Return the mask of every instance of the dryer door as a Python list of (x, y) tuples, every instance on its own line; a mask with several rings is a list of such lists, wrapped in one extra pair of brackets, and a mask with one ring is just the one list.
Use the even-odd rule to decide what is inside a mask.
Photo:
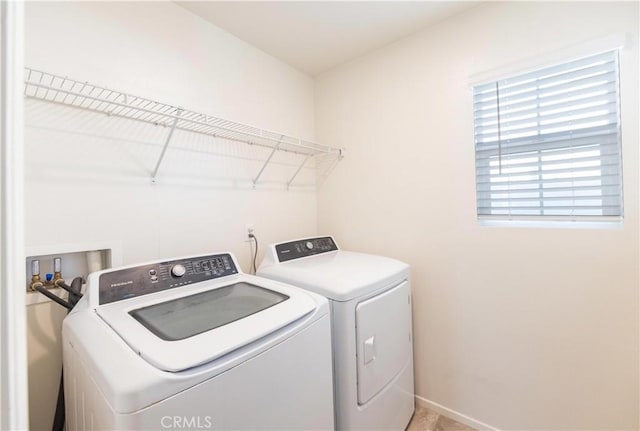
[(359, 303), (356, 308), (357, 375), (358, 379), (358, 402), (361, 406), (366, 403), (374, 396), (386, 387), (406, 365), (410, 358), (411, 352), (411, 310), (409, 282), (404, 282), (374, 297)]

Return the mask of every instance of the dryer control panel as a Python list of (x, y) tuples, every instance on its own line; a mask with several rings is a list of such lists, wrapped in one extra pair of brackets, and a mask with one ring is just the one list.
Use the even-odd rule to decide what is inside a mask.
[(331, 237), (320, 237), (314, 238), (304, 239), (286, 243), (277, 244), (275, 247), (279, 263), (299, 258), (315, 255), (322, 253), (338, 250), (337, 246)]
[(239, 273), (230, 254), (217, 254), (148, 264), (104, 273), (99, 276), (99, 304), (105, 304), (143, 295), (235, 274)]

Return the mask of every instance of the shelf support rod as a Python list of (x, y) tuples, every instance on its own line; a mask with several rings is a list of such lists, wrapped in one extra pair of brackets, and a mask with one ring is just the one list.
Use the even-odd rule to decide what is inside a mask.
[(253, 188), (255, 188), (259, 179), (263, 173), (272, 158), (275, 153), (279, 148), (281, 143), (284, 136), (281, 136), (281, 138), (278, 142), (277, 144), (272, 150), (270, 154), (263, 164), (260, 170), (257, 175), (253, 180)]
[(289, 190), (289, 188), (292, 183), (299, 173), (311, 155), (307, 155), (297, 169), (293, 175), (287, 183), (287, 190)]
[(157, 173), (164, 157), (166, 151), (171, 140), (176, 127), (181, 115), (183, 111), (182, 110), (178, 110), (175, 117), (168, 135), (166, 139), (160, 155), (154, 170), (152, 174), (152, 183), (155, 183)]

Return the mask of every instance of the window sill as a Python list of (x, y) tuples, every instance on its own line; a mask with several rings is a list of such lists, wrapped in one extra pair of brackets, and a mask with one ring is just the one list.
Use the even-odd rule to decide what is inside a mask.
[(591, 229), (614, 230), (622, 229), (624, 225), (623, 220), (607, 221), (593, 221), (557, 220), (508, 220), (486, 219), (478, 219), (478, 225), (485, 227), (498, 227), (521, 228), (538, 228), (561, 229)]

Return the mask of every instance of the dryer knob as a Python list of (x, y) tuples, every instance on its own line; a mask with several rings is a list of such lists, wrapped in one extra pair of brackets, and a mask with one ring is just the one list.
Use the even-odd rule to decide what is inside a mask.
[(315, 247), (314, 246), (313, 242), (309, 241), (308, 240), (305, 244), (306, 248), (310, 250), (311, 250)]
[(176, 264), (178, 265), (174, 265), (171, 269), (171, 273), (176, 277), (181, 277), (185, 275), (186, 271), (186, 270), (185, 266), (181, 264)]

